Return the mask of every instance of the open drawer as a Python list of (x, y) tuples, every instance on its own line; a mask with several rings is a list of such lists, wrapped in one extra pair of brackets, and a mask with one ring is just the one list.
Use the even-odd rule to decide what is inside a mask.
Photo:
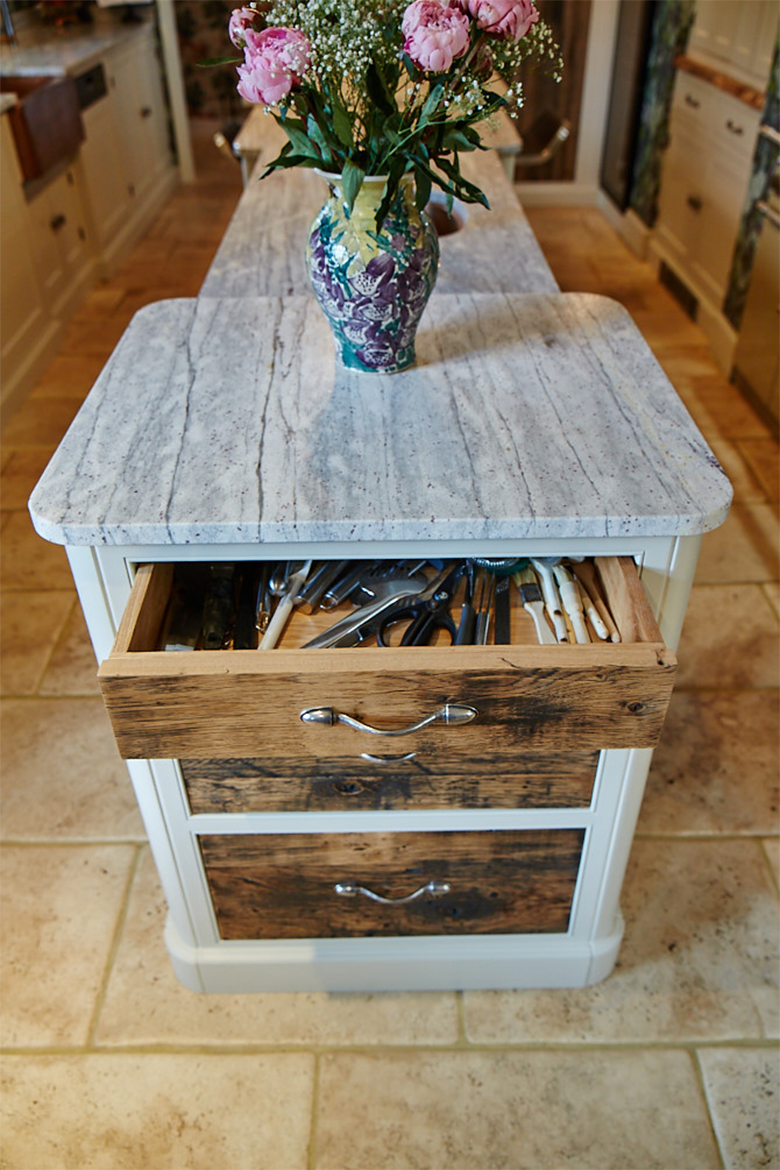
[(653, 747), (659, 738), (677, 663), (664, 645), (631, 557), (596, 558), (604, 594), (623, 641), (543, 646), (523, 639), (530, 637), (516, 589), (511, 645), (306, 649), (294, 615), (284, 640), (273, 651), (237, 650), (194, 652), (156, 650), (173, 583), (172, 564), (141, 565), (111, 655), (100, 666), (99, 679), (120, 752), (126, 758), (224, 759), (254, 757), (310, 760), (370, 754), (387, 759), (413, 751), (421, 758), (446, 758), (456, 770), (459, 761), (493, 758), (519, 751), (596, 751), (609, 748)]

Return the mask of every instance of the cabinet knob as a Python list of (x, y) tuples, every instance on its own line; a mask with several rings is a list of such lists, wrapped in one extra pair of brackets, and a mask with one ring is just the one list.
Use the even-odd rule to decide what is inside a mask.
[(688, 206), (694, 211), (698, 212), (702, 209), (703, 203), (702, 199), (698, 196), (690, 195), (687, 199)]
[(59, 232), (65, 225), (67, 221), (64, 213), (53, 216), (50, 222), (50, 227), (53, 232)]
[(141, 108), (140, 115), (142, 119), (147, 119), (153, 115), (153, 111), (151, 107), (146, 106)]

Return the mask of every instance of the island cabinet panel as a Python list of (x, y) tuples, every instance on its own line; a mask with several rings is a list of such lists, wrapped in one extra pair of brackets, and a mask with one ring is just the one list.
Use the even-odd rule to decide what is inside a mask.
[(228, 940), (394, 936), (429, 934), (564, 933), (568, 927), (584, 839), (584, 830), (548, 830), (286, 835), (202, 836), (200, 848), (221, 938)]
[(453, 772), (451, 765), (440, 759), (421, 760), (415, 752), (396, 760), (341, 756), (329, 762), (296, 757), (287, 760), (245, 759), (180, 759), (179, 767), (192, 814), (332, 810), (488, 808), (586, 808), (591, 802), (599, 756), (596, 752), (537, 752), (519, 756), (466, 759), (458, 762), (459, 772)]
[[(662, 640), (631, 558), (597, 558), (608, 602), (624, 641), (582, 645), (508, 645), (317, 649), (288, 648), (293, 637), (274, 651), (167, 652), (156, 649), (171, 580), (172, 566), (144, 566), (140, 571), (112, 652), (98, 674), (120, 753), (126, 758), (228, 758), (242, 757), (331, 759), (368, 752), (383, 755), (414, 751), (424, 760), (460, 761), (531, 750), (578, 751), (653, 747), (659, 738), (677, 664)], [(411, 732), (407, 729), (454, 704), (470, 707), (476, 712), (470, 722), (452, 724), (443, 718)], [(325, 711), (325, 721), (302, 721), (303, 712)], [(369, 725), (374, 731), (360, 730), (341, 719), (342, 715)]]

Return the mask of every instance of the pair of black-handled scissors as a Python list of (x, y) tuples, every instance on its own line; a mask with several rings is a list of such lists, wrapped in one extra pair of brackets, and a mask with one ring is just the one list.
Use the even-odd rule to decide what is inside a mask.
[(460, 578), (466, 570), (466, 562), (460, 561), (443, 569), (424, 591), (412, 599), (405, 598), (379, 616), (375, 627), (378, 646), (388, 646), (387, 636), (391, 628), (403, 622), (409, 622), (400, 642), (400, 646), (428, 645), (437, 630), (445, 630), (450, 636), (450, 641), (454, 644), (457, 634), (457, 628), (449, 612)]

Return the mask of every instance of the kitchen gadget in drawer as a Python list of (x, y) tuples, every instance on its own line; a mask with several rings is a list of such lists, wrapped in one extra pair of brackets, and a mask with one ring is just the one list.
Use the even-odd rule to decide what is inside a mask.
[[(318, 616), (294, 612), (273, 651), (224, 649), (205, 652), (164, 648), (171, 601), (177, 588), (174, 564), (141, 565), (112, 652), (98, 674), (121, 755), (130, 758), (335, 760), (367, 754), (381, 760), (415, 752), (419, 760), (447, 760), (455, 770), (459, 761), (535, 751), (595, 752), (606, 748), (647, 748), (657, 743), (673, 683), (675, 659), (663, 642), (631, 557), (594, 558), (595, 573), (620, 641), (540, 644), (519, 587), (510, 590), (507, 642), (477, 645), (370, 645), (306, 648), (316, 634)], [(452, 608), (453, 622), (460, 621), (456, 597)]]
[(228, 940), (478, 933), (564, 933), (568, 927), (584, 839), (583, 829), (550, 830), (310, 834), (304, 835), (217, 835), (200, 837), (201, 854), (221, 937)]

